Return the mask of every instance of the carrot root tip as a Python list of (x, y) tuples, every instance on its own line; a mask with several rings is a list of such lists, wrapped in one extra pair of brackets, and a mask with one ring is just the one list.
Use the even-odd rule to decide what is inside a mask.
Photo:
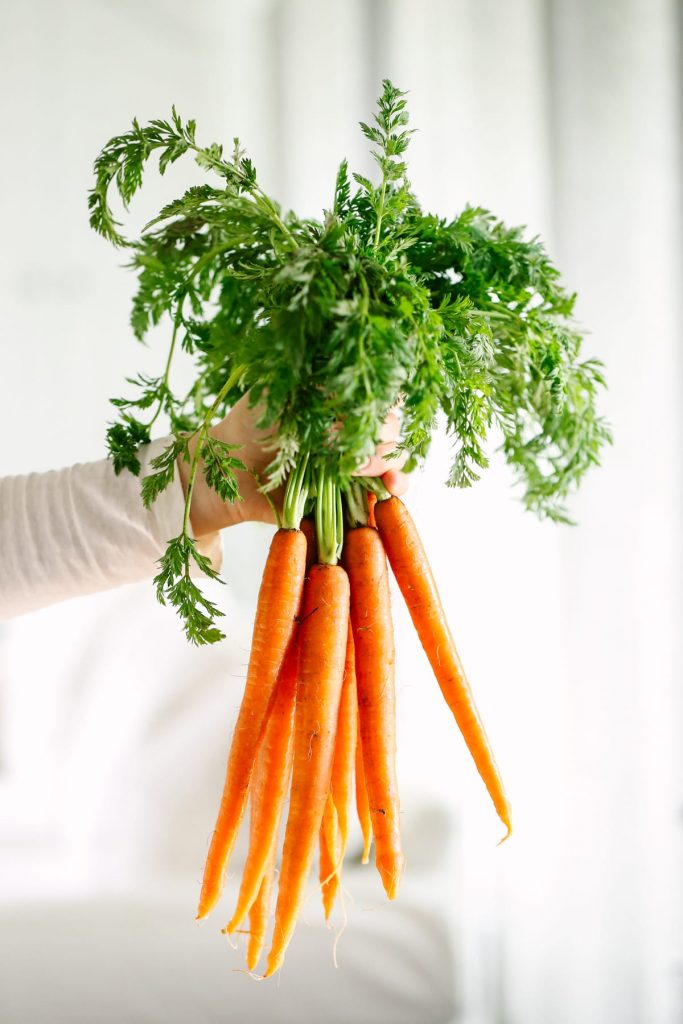
[(497, 844), (499, 846), (506, 842), (510, 838), (512, 834), (512, 824), (508, 819), (503, 822), (507, 830), (505, 835), (501, 838)]

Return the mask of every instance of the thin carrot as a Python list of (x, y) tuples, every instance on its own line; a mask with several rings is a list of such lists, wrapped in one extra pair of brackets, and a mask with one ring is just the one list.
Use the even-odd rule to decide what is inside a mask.
[(305, 517), (301, 519), (300, 528), (305, 535), (307, 544), (306, 561), (306, 566), (307, 572), (317, 561), (317, 539), (314, 520), (310, 517)]
[(377, 496), (371, 491), (367, 491), (367, 525), (373, 528), (376, 528), (375, 513), (375, 507), (377, 503)]
[(206, 862), (197, 916), (202, 919), (210, 912), (220, 897), (228, 862), (245, 809), (253, 770), (280, 670), (295, 630), (295, 621), (300, 607), (305, 569), (306, 541), (300, 530), (278, 530), (273, 538), (264, 571), (258, 599), (245, 692), (232, 739), (221, 803)]
[(320, 829), (319, 843), (320, 853), (319, 877), (322, 893), (322, 898), (326, 921), (329, 920), (334, 904), (340, 883), (341, 862), (343, 854), (341, 843), (341, 835), (336, 807), (330, 791), (326, 801)]
[(346, 849), (353, 796), (353, 780), (357, 741), (357, 688), (355, 666), (355, 654), (352, 630), (349, 622), (344, 675), (344, 680), (340, 705), (332, 773), (331, 792), (338, 818), (342, 858)]
[(343, 684), (339, 708), (330, 792), (326, 803), (320, 835), (320, 870), (319, 874), (326, 921), (330, 917), (341, 881), (341, 867), (347, 846), (350, 814), (353, 795), (353, 780), (356, 754), (358, 709), (353, 638), (351, 626), (349, 621)]
[(273, 843), (271, 852), (260, 885), (257, 896), (249, 910), (249, 916), (250, 932), (246, 958), (247, 968), (251, 971), (255, 970), (263, 948), (267, 927), (271, 895), (273, 886), (277, 848), (277, 844)]
[(280, 823), (291, 775), (293, 750), (294, 714), (299, 657), (298, 638), (296, 635), (289, 647), (277, 685), (275, 696), (268, 718), (251, 789), (250, 847), (244, 869), (236, 908), (225, 932), (231, 934), (239, 927), (257, 896), (268, 863), (277, 844)]
[(349, 576), (351, 595), (351, 617), (355, 649), (356, 671), (361, 738), (365, 779), (369, 801), (376, 854), (376, 864), (388, 897), (395, 898), (404, 861), (401, 847), (398, 791), (395, 766), (396, 740), (394, 670), (394, 645), (387, 566), (381, 540), (376, 530), (364, 525), (347, 532), (344, 547), (344, 563)]
[(272, 975), (281, 965), (305, 896), (306, 881), (311, 867), (330, 784), (337, 720), (343, 680), (348, 626), (349, 584), (346, 572), (338, 565), (319, 564), (312, 567), (307, 577), (301, 614), (299, 683), (297, 688), (293, 777), (281, 868), (272, 947), (269, 953), (265, 977)]
[(445, 699), (453, 714), (501, 819), (507, 830), (506, 839), (511, 833), (511, 809), (495, 759), (449, 629), (431, 569), (414, 523), (404, 504), (395, 496), (378, 503), (376, 509), (377, 526), (391, 566), (422, 644)]
[[(362, 740), (360, 734), (360, 726), (358, 721), (357, 732), (355, 789), (357, 813), (363, 837), (363, 849), (361, 863), (365, 864), (369, 863), (370, 850), (372, 841), (372, 823), (363, 763)], [(359, 717), (357, 712), (357, 721)]]

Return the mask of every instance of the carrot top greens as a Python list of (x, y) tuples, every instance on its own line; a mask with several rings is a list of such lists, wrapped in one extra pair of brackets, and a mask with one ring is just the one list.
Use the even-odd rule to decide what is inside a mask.
[[(537, 237), (529, 240), (481, 208), (469, 207), (450, 221), (422, 210), (408, 183), (405, 156), (410, 137), (405, 95), (385, 80), (373, 123), (360, 125), (380, 171), (376, 182), (339, 166), (330, 208), (317, 221), (286, 212), (259, 187), (255, 168), (236, 139), (229, 154), (218, 144), (198, 144), (195, 121), (183, 121), (174, 108), (170, 121), (154, 120), (111, 139), (95, 161), (95, 183), (89, 197), (91, 226), (117, 246), (125, 247), (139, 279), (130, 322), (139, 340), (166, 316), (172, 327), (167, 357), (160, 376), (131, 378), (132, 396), (113, 400), (119, 418), (108, 429), (108, 446), (116, 471), (140, 472), (138, 453), (161, 413), (167, 417), (174, 437), (141, 485), (147, 506), (172, 482), (177, 458), (189, 458), (188, 440), (199, 435), (189, 486), (202, 462), (207, 481), (226, 501), (238, 500), (239, 453), (207, 435), (209, 426), (247, 392), (263, 408), (262, 427), (279, 426), (266, 488), (282, 484), (302, 458), (309, 458), (312, 484), (320, 473), (344, 488), (358, 460), (372, 454), (386, 413), (399, 399), (403, 402), (402, 444), (414, 464), (424, 459), (440, 411), (454, 446), (448, 485), (468, 488), (488, 464), (489, 432), (495, 427), (527, 508), (555, 520), (567, 521), (566, 499), (609, 440), (609, 428), (596, 410), (596, 394), (604, 383), (599, 362), (580, 358), (581, 336), (571, 320), (574, 302)], [(136, 239), (125, 238), (108, 202), (112, 184), (126, 207), (141, 185), (146, 163), (156, 155), (159, 171), (188, 153), (215, 183), (197, 185), (163, 208)], [(160, 599), (175, 605), (185, 620), (188, 637), (198, 643), (220, 639), (215, 608), (188, 576), (191, 560), (208, 569), (190, 536), (188, 511), (181, 536), (171, 541), (156, 582)], [(197, 377), (187, 395), (172, 389), (173, 356), (180, 346), (194, 356)]]

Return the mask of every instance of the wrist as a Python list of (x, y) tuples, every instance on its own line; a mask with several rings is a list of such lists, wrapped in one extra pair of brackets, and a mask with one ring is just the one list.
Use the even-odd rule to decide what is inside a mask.
[[(243, 520), (238, 511), (241, 502), (234, 503), (226, 502), (205, 482), (203, 459), (198, 460), (192, 491), (190, 507), (190, 522), (194, 536), (199, 537), (214, 533)], [(197, 440), (195, 435), (188, 444), (189, 460), (178, 458), (177, 467), (184, 498), (186, 499), (189, 490), (192, 461), (196, 450)]]

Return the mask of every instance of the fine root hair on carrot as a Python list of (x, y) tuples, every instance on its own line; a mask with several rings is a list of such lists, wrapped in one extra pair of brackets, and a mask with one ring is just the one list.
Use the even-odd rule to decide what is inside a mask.
[(325, 919), (328, 923), (332, 911), (340, 884), (341, 866), (343, 854), (340, 829), (337, 812), (331, 791), (327, 798), (320, 830), (319, 844), (320, 852), (319, 879), (322, 895)]
[(375, 510), (377, 527), (394, 574), (421, 642), (443, 695), (455, 719), (500, 818), (507, 830), (505, 840), (512, 832), (510, 804), (493, 753), (450, 631), (432, 572), (416, 527), (405, 505), (395, 496), (377, 503)]
[(239, 945), (238, 940), (234, 938), (228, 933), (226, 929), (222, 929), (221, 934), (225, 936), (227, 943), (233, 951), (237, 950)]
[(338, 948), (341, 938), (347, 927), (348, 923), (348, 916), (346, 908), (344, 888), (340, 886), (340, 900), (342, 920), (339, 928), (336, 933), (332, 950), (332, 957), (335, 970), (339, 967), (337, 955)]

